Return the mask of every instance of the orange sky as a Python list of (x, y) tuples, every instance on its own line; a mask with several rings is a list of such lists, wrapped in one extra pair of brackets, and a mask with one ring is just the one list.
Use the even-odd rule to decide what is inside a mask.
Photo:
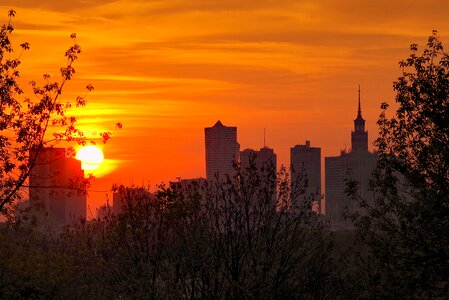
[[(22, 56), (21, 71), (24, 83), (48, 73), (57, 78), (59, 67), (64, 64), (64, 51), (71, 45), (70, 34), (75, 31), (83, 51), (75, 66), (77, 71), (63, 97), (68, 100), (84, 93), (84, 86), (91, 82), (96, 89), (88, 96), (88, 106), (78, 113), (80, 125), (88, 132), (114, 128), (115, 122), (120, 121), (124, 126), (103, 149), (109, 168), (94, 184), (93, 188), (98, 191), (108, 190), (112, 183), (155, 184), (180, 177), (185, 178), (205, 176), (204, 127), (212, 126), (219, 118), (225, 125), (238, 126), (238, 138), (242, 149), (263, 147), (263, 128), (267, 129), (267, 145), (275, 149), (280, 163), (289, 165), (289, 148), (310, 139), (313, 146), (321, 146), (323, 156), (338, 155), (340, 150), (350, 146), (350, 135), (357, 108), (357, 84), (362, 86), (362, 108), (369, 132), (370, 143), (375, 137), (375, 124), (381, 101), (393, 101), (392, 81), (400, 74), (397, 62), (408, 55), (408, 48), (411, 43), (423, 45), (433, 29), (439, 30), (443, 42), (449, 43), (449, 4), (446, 0), (434, 1), (341, 0), (337, 1), (239, 0), (197, 0), (121, 1), (95, 0), (50, 1), (19, 0), (0, 2), (1, 22), (6, 22), (8, 8), (16, 9), (14, 43), (30, 42), (32, 48)], [(92, 209), (105, 201), (105, 192), (93, 192), (89, 198)]]

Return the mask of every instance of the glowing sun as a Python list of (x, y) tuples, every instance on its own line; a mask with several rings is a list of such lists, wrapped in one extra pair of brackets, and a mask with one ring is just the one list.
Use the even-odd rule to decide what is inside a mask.
[(80, 160), (81, 162), (81, 166), (83, 170), (94, 170), (98, 168), (103, 161), (104, 160), (104, 156), (102, 151), (96, 146), (92, 145), (88, 145), (83, 147), (79, 149), (76, 155), (76, 159)]

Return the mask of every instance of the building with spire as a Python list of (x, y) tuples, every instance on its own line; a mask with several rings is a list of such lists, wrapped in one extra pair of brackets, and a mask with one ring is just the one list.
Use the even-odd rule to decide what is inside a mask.
[(368, 200), (372, 199), (372, 194), (369, 190), (369, 183), (372, 177), (372, 173), (376, 167), (378, 156), (376, 153), (369, 152), (368, 145), (368, 133), (365, 129), (365, 121), (362, 116), (361, 105), (360, 86), (358, 92), (358, 107), (357, 116), (354, 122), (354, 129), (351, 133), (351, 143), (352, 147), (350, 151), (342, 151), (339, 156), (325, 158), (325, 204), (326, 216), (330, 223), (334, 229), (344, 229), (352, 227), (352, 222), (346, 217), (357, 212), (363, 214), (364, 212), (362, 208), (348, 197), (345, 192), (347, 179), (358, 181), (358, 195), (363, 198)]
[(351, 141), (352, 149), (350, 149), (354, 152), (367, 152), (368, 150), (368, 133), (365, 129), (365, 121), (362, 117), (361, 107), (360, 92), (360, 87), (359, 85), (358, 94), (358, 111), (356, 119), (354, 121), (354, 131), (351, 132)]
[(206, 178), (209, 180), (214, 179), (216, 175), (223, 180), (228, 175), (233, 176), (235, 173), (234, 162), (239, 162), (239, 154), (240, 146), (237, 140), (237, 127), (231, 127), (225, 126), (218, 120), (215, 125), (211, 127), (205, 128), (205, 141), (206, 163)]

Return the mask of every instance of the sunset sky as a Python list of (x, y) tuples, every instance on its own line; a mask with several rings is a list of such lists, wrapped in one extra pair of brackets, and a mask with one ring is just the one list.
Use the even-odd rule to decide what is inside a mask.
[(275, 149), (280, 164), (289, 165), (289, 148), (310, 139), (312, 146), (321, 146), (323, 157), (338, 155), (341, 149), (350, 148), (350, 134), (357, 111), (357, 88), (361, 84), (363, 117), (367, 120), (370, 143), (375, 139), (380, 102), (394, 102), (392, 83), (400, 74), (397, 62), (408, 56), (410, 43), (424, 44), (434, 28), (439, 31), (444, 44), (449, 46), (449, 1), (342, 0), (337, 1), (239, 0), (196, 0), (122, 1), (92, 0), (52, 1), (19, 0), (0, 2), (1, 22), (7, 22), (7, 10), (16, 9), (14, 43), (30, 42), (32, 48), (22, 56), (21, 72), (23, 84), (40, 78), (44, 72), (56, 79), (64, 62), (64, 52), (71, 45), (70, 34), (75, 32), (82, 49), (75, 76), (64, 93), (64, 101), (85, 93), (84, 86), (91, 83), (96, 89), (87, 96), (88, 105), (76, 113), (81, 127), (87, 132), (113, 130), (117, 121), (123, 123), (123, 129), (115, 133), (111, 141), (102, 146), (106, 160), (89, 196), (89, 203), (92, 209), (105, 202), (105, 192), (113, 183), (154, 185), (163, 181), (205, 176), (204, 127), (210, 127), (219, 119), (225, 125), (238, 127), (238, 140), (242, 148), (262, 148), (264, 127), (268, 146)]

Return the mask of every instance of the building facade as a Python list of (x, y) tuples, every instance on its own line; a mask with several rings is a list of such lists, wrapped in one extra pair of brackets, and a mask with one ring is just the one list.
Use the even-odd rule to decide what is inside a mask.
[(268, 147), (262, 147), (259, 151), (251, 149), (246, 149), (240, 152), (240, 165), (242, 171), (250, 167), (251, 161), (258, 170), (260, 170), (263, 168), (273, 168), (276, 172), (277, 164), (277, 156), (274, 152), (274, 150)]
[(360, 100), (360, 88), (359, 90), (358, 112), (354, 124), (354, 131), (351, 132), (351, 141), (352, 149), (348, 152), (344, 151), (338, 156), (325, 158), (325, 187), (326, 217), (330, 222), (331, 226), (336, 229), (345, 229), (352, 228), (352, 222), (348, 217), (354, 213), (364, 214), (364, 210), (355, 202), (348, 197), (345, 192), (347, 179), (358, 181), (358, 195), (363, 198), (369, 201), (373, 199), (373, 196), (369, 189), (369, 183), (378, 160), (378, 155), (368, 151), (368, 133), (365, 129), (365, 120), (362, 118)]
[(237, 140), (237, 127), (231, 127), (225, 126), (218, 120), (215, 125), (212, 127), (205, 128), (205, 141), (206, 163), (206, 179), (211, 180), (217, 176), (221, 179), (224, 179), (228, 175), (233, 176), (235, 173), (234, 163), (239, 161), (239, 154), (240, 146)]
[(30, 152), (30, 161), (34, 161), (35, 165), (30, 172), (29, 183), (30, 204), (33, 213), (36, 217), (39, 226), (49, 226), (55, 228), (69, 224), (75, 220), (81, 218), (86, 218), (86, 192), (84, 182), (84, 172), (81, 168), (81, 162), (73, 158), (66, 157), (66, 153), (64, 148), (45, 148), (37, 153), (33, 151)]
[(320, 211), (321, 199), (321, 148), (317, 147), (311, 147), (310, 141), (306, 141), (304, 145), (296, 145), (290, 149), (291, 176), (292, 182), (292, 205), (295, 206), (301, 203), (297, 201), (310, 201), (315, 210)]
[[(257, 197), (269, 200), (274, 209), (276, 205), (277, 195), (277, 156), (272, 148), (264, 147), (259, 149), (259, 151), (251, 149), (246, 149), (240, 152), (240, 169), (242, 178), (247, 178), (256, 175), (260, 176), (259, 186), (255, 190), (257, 194)], [(259, 201), (263, 199), (258, 199)]]

